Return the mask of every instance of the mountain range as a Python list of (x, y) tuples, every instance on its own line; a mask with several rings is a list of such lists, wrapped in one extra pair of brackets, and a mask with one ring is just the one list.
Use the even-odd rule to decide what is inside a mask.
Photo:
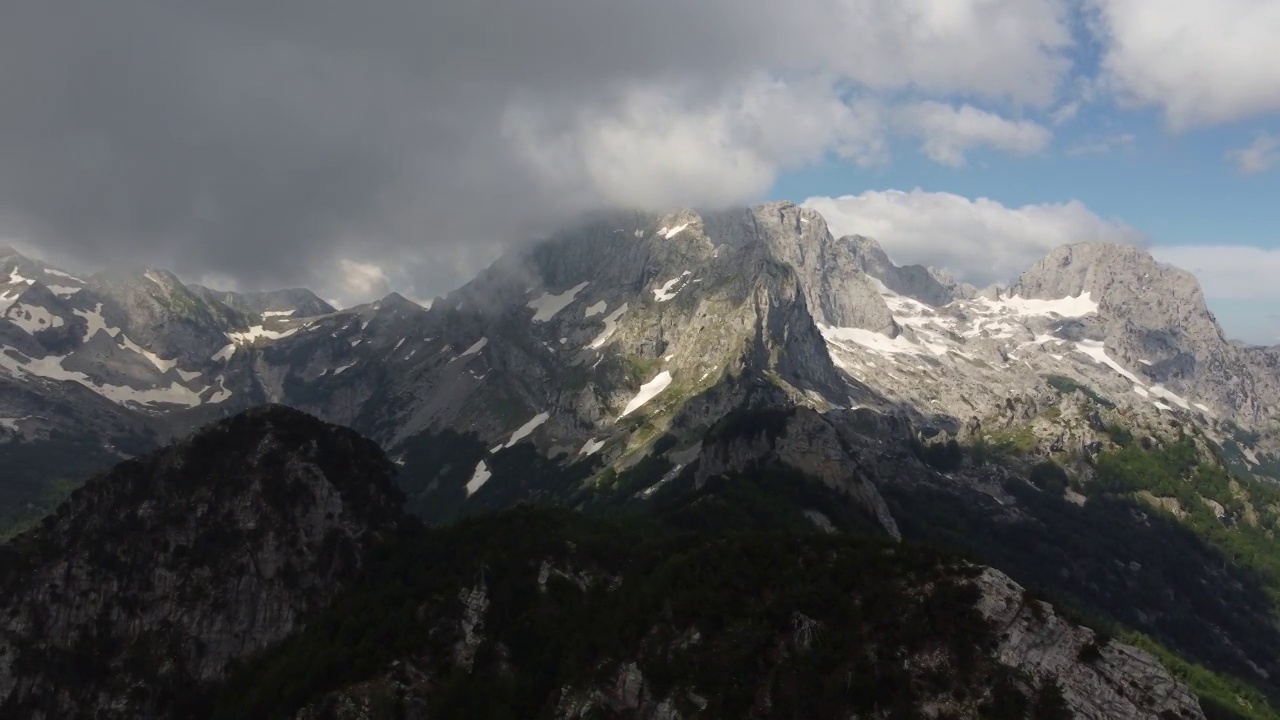
[(1223, 335), (1194, 277), (1132, 247), (1084, 243), (1057, 248), (1006, 287), (973, 288), (937, 268), (894, 265), (873, 238), (832, 236), (820, 214), (785, 202), (734, 210), (601, 214), (506, 256), (428, 308), (397, 295), (339, 310), (305, 290), (237, 294), (188, 285), (160, 268), (79, 276), (0, 247), (0, 517), (15, 531), (49, 514), (88, 476), (170, 444), (207, 424), (269, 402), (291, 407), (366, 435), (388, 455), (407, 510), (433, 525), (533, 501), (617, 514), (692, 518), (717, 528), (778, 524), (946, 545), (1041, 590), (1177, 665), (1201, 698), (1242, 716), (1278, 693), (1280, 530), (1280, 350), (1234, 344)]

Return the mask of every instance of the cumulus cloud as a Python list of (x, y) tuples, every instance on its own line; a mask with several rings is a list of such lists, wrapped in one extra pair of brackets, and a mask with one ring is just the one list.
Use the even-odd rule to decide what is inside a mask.
[(1228, 151), (1225, 158), (1234, 162), (1239, 172), (1245, 174), (1255, 174), (1263, 172), (1280, 163), (1280, 137), (1267, 134), (1259, 134), (1249, 146)]
[(948, 193), (916, 191), (873, 191), (854, 196), (809, 198), (803, 204), (823, 214), (834, 235), (858, 234), (875, 238), (896, 263), (930, 265), (947, 269), (963, 280), (980, 286), (1008, 282), (1058, 245), (1086, 241), (1146, 245), (1146, 236), (1121, 222), (1099, 217), (1078, 201), (1010, 207), (986, 198), (972, 199)]
[(953, 167), (960, 167), (966, 164), (966, 152), (976, 148), (988, 147), (1019, 155), (1029, 155), (1042, 151), (1052, 139), (1051, 131), (1035, 122), (1026, 120), (1013, 121), (990, 112), (967, 105), (957, 107), (937, 102), (930, 101), (913, 104), (902, 108), (899, 114), (904, 127), (920, 136), (922, 143), (921, 150), (928, 157), (938, 163)]
[[(193, 277), (216, 273), (236, 279), (243, 287), (324, 283), (342, 257), (386, 267), (393, 285), (402, 273), (423, 296), (443, 292), (460, 281), (454, 263), (492, 257), (494, 246), (537, 234), (583, 210), (616, 203), (693, 205), (750, 201), (765, 192), (780, 171), (834, 155), (862, 165), (884, 162), (885, 102), (963, 97), (976, 106), (1049, 107), (1070, 69), (1071, 24), (1066, 0), (798, 0), (788, 3), (747, 0), (528, 3), (522, 0), (398, 0), (182, 3), (10, 0), (0, 37), (0, 234), (18, 234), (50, 256), (72, 255), (85, 265), (161, 263)], [(1033, 140), (1002, 144), (985, 131), (938, 144), (937, 156), (951, 159), (978, 145), (1021, 151)]]
[(1169, 0), (1161, 3), (1148, 0), (1088, 0), (1105, 49), (1102, 61), (1103, 78), (1120, 97), (1132, 104), (1160, 106), (1174, 129), (1225, 122), (1280, 110), (1280, 63), (1275, 61), (1275, 43), (1280, 34), (1280, 4), (1270, 0)]

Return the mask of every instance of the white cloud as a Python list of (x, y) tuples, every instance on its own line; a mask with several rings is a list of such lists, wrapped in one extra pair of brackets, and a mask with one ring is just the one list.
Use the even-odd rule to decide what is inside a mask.
[(967, 152), (976, 148), (988, 147), (1019, 155), (1030, 155), (1043, 150), (1051, 140), (1052, 132), (1035, 122), (1024, 120), (1014, 121), (969, 105), (956, 107), (937, 102), (928, 101), (911, 104), (899, 110), (898, 114), (905, 128), (922, 138), (921, 150), (927, 157), (943, 165), (958, 167), (965, 165)]
[(343, 306), (349, 306), (383, 297), (389, 293), (391, 285), (390, 279), (381, 267), (375, 264), (355, 261), (346, 258), (338, 259), (338, 268), (337, 289)]
[(809, 0), (783, 4), (801, 26), (799, 43), (788, 43), (788, 52), (803, 58), (806, 47), (820, 53), (824, 66), (860, 84), (877, 89), (913, 88), (939, 94), (961, 93), (1004, 98), (1039, 105), (1051, 103), (1071, 65), (1064, 54), (1072, 43), (1067, 3), (1062, 0), (891, 0), (879, 2), (848, 2), (844, 0)]
[(703, 87), (649, 87), (630, 90), (595, 106), (566, 108), (532, 99), (510, 109), (504, 121), (505, 136), (536, 175), (562, 195), (574, 196), (585, 206), (603, 203), (658, 209), (691, 204), (728, 204), (762, 197), (781, 170), (813, 162), (829, 151), (863, 166), (882, 161), (886, 154), (878, 108), (872, 103), (848, 103), (838, 97), (832, 84), (812, 81), (791, 84), (759, 76), (717, 97), (705, 97)]
[(1280, 300), (1280, 284), (1275, 281), (1280, 275), (1280, 250), (1238, 245), (1209, 245), (1159, 246), (1152, 249), (1153, 255), (1158, 259), (1194, 273), (1198, 278), (1207, 298), (1226, 300), (1254, 300), (1274, 303)]
[(859, 234), (877, 239), (893, 260), (900, 264), (924, 264), (948, 269), (961, 279), (979, 286), (1010, 281), (1053, 248), (1063, 244), (1090, 241), (1144, 245), (1145, 236), (1122, 222), (1101, 218), (1078, 201), (1008, 207), (986, 197), (975, 200), (948, 193), (926, 192), (918, 189), (911, 191), (873, 191), (854, 196), (810, 198), (803, 203), (824, 215), (834, 235)]
[(1280, 163), (1280, 137), (1267, 134), (1259, 134), (1251, 144), (1244, 148), (1234, 149), (1227, 152), (1226, 158), (1236, 164), (1238, 171), (1244, 174), (1255, 174), (1263, 172)]
[(1270, 0), (1090, 0), (1105, 47), (1102, 63), (1104, 79), (1124, 101), (1139, 105), (1154, 105), (1162, 107), (1171, 126), (1177, 129), (1232, 121), (1265, 113), (1280, 111), (1280, 63), (1277, 59), (1276, 40), (1280, 35), (1280, 3)]

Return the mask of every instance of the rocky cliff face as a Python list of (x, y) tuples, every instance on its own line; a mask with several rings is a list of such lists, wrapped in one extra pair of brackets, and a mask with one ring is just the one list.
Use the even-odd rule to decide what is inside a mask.
[(1202, 717), (1194, 695), (1165, 671), (1156, 658), (1134, 647), (1099, 637), (1094, 631), (1076, 625), (1058, 615), (1047, 603), (1030, 597), (1023, 589), (1002, 573), (987, 568), (974, 580), (982, 592), (976, 608), (998, 629), (1001, 640), (995, 652), (1001, 663), (1021, 669), (1038, 682), (1055, 682), (1073, 717), (1094, 720), (1130, 718)]
[(271, 645), (302, 626), (360, 569), (367, 547), (404, 521), (390, 463), (375, 445), (353, 433), (284, 407), (266, 406), (214, 424), (176, 445), (124, 464), (88, 482), (37, 527), (0, 548), (0, 696), (6, 716), (35, 718), (180, 716), (196, 711), (200, 687), (223, 676), (230, 663)]

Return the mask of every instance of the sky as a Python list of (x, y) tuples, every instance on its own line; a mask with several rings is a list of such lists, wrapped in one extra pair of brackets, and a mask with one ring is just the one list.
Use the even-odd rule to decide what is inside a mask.
[(205, 284), (244, 289), (303, 285), (348, 304), (395, 290), (420, 299), (445, 294), (507, 249), (545, 234), (585, 211), (607, 206), (662, 210), (788, 199), (821, 209), (836, 232), (874, 235), (895, 261), (941, 265), (974, 284), (1006, 282), (1055, 244), (1095, 240), (1133, 243), (1198, 274), (1214, 311), (1230, 336), (1262, 344), (1280, 339), (1280, 0), (541, 0), (297, 0), (164, 3), (153, 0), (8, 0), (0, 42), (0, 239), (72, 268), (157, 264)]

